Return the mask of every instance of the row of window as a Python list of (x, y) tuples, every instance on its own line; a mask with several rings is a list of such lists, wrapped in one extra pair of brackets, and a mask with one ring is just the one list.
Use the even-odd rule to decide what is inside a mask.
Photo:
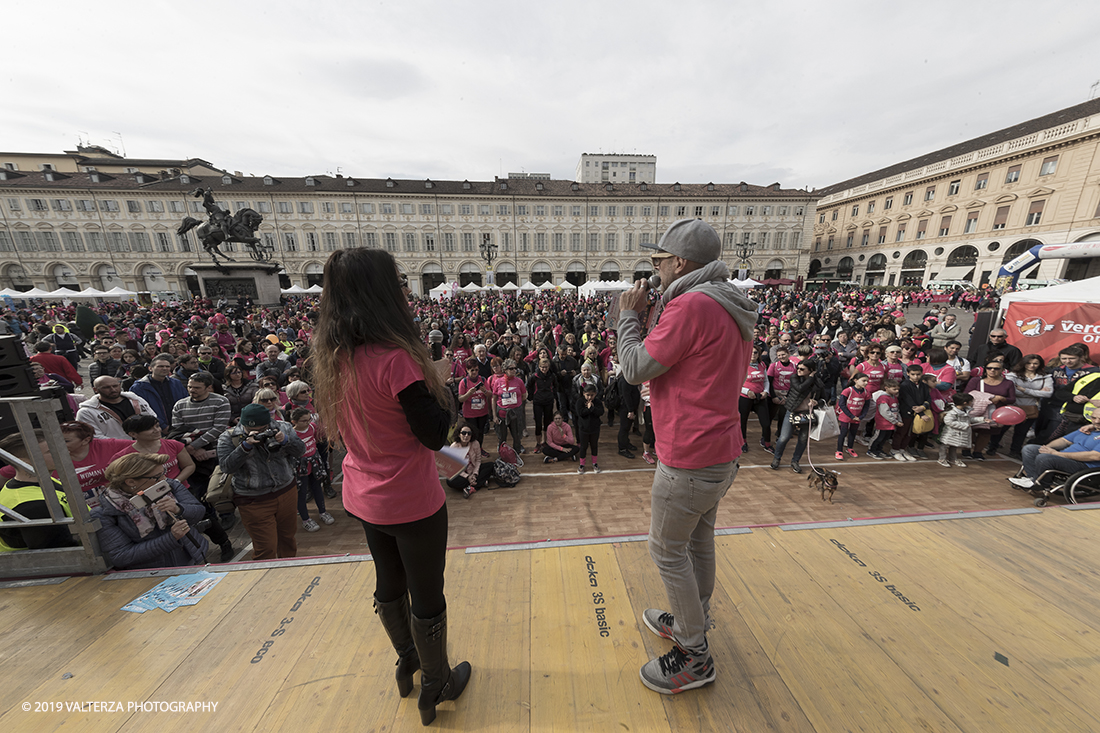
[[(21, 200), (17, 198), (7, 198), (8, 211), (22, 211), (24, 203), (28, 211), (43, 212), (52, 210), (58, 212), (78, 211), (83, 212), (120, 212), (119, 201), (112, 199), (53, 199), (29, 198)], [(176, 200), (169, 200), (165, 209), (165, 202), (158, 200), (144, 200), (144, 209), (141, 200), (125, 200), (127, 213), (161, 213), (166, 211), (174, 213), (186, 213), (189, 207), (191, 212), (203, 212), (202, 204), (198, 201), (188, 202)]]
[[(1031, 202), (1025, 220), (1025, 226), (1034, 226), (1041, 223), (1045, 200)], [(995, 212), (991, 230), (996, 231), (1005, 229), (1011, 207), (1007, 205), (998, 207)], [(977, 232), (980, 211), (971, 211), (967, 215), (961, 234), (971, 234)], [(941, 215), (938, 236), (945, 237), (951, 235), (952, 214)], [(926, 238), (929, 219), (918, 220), (915, 236), (916, 241)], [(907, 222), (898, 222), (894, 242), (904, 242), (907, 229)], [(881, 245), (886, 242), (888, 226), (879, 226), (876, 243)], [(870, 243), (871, 229), (865, 228), (861, 232), (860, 246), (866, 246)], [(846, 239), (846, 248), (853, 247), (856, 234), (854, 230), (848, 233)], [(826, 241), (826, 250), (832, 250), (834, 245), (834, 236), (829, 236)], [(814, 251), (820, 251), (821, 236), (815, 239)]]
[[(137, 232), (15, 231), (0, 230), (0, 252), (22, 251), (113, 252), (156, 252), (166, 253), (199, 251), (192, 232), (181, 238), (169, 232)], [(334, 251), (342, 247), (379, 247), (378, 232), (364, 231), (361, 242), (357, 232), (263, 232), (260, 237), (272, 251)], [(504, 252), (584, 251), (585, 232), (500, 232), (499, 247)], [(633, 251), (636, 247), (655, 241), (653, 232), (618, 232), (588, 232), (587, 251)], [(724, 247), (731, 250), (738, 244), (755, 243), (759, 248), (798, 249), (801, 232), (731, 232), (725, 234)], [(383, 246), (391, 252), (437, 252), (437, 235), (433, 232), (381, 232)], [(494, 232), (444, 232), (439, 235), (441, 252), (476, 252), (482, 244), (494, 245)], [(234, 242), (221, 244), (222, 251), (235, 252), (238, 248)]]
[[(1040, 168), (1039, 177), (1051, 175), (1056, 172), (1059, 156), (1055, 155), (1044, 159)], [(1016, 183), (1019, 179), (1023, 164), (1017, 164), (1009, 167), (1006, 173), (1005, 184)], [(974, 191), (982, 190), (988, 188), (989, 171), (978, 174), (976, 179)], [(950, 182), (947, 188), (948, 196), (956, 196), (960, 191), (962, 180), (958, 179)], [(923, 196), (923, 202), (932, 202), (935, 198), (937, 185), (926, 186)], [(916, 191), (910, 191), (903, 194), (902, 206), (910, 206), (913, 202)], [(869, 215), (875, 213), (877, 201), (866, 202), (865, 214)], [(894, 197), (885, 197), (883, 204), (883, 211), (890, 210), (893, 206)], [(851, 216), (857, 218), (860, 214), (860, 204), (853, 204), (851, 210)], [(833, 209), (831, 216), (832, 221), (837, 221), (839, 214), (839, 209)], [(826, 215), (823, 211), (819, 216), (819, 223), (825, 223)]]
[(192, 251), (192, 242), (182, 240), (167, 232), (158, 232), (151, 235), (146, 232), (88, 232), (66, 231), (58, 233), (51, 231), (20, 231), (10, 232), (0, 229), (0, 252), (138, 252), (156, 252), (170, 253), (176, 251)]
[[(25, 202), (27, 210), (37, 212), (53, 211), (120, 212), (119, 202), (113, 199), (77, 199), (7, 198), (8, 211), (21, 211)], [(434, 216), (434, 204), (359, 203), (359, 214), (407, 215)], [(804, 206), (750, 205), (726, 206), (726, 216), (739, 216), (743, 208), (745, 216), (790, 216), (802, 216)], [(591, 218), (605, 217), (634, 217), (639, 210), (642, 217), (652, 217), (654, 206), (616, 205), (588, 205), (587, 216)], [(200, 201), (162, 200), (144, 200), (144, 211), (150, 213), (200, 213), (204, 210)], [(565, 217), (566, 205), (538, 205), (516, 204), (513, 209), (516, 216), (547, 216), (548, 211), (555, 217)], [(658, 217), (667, 218), (674, 212), (677, 219), (691, 216), (702, 218), (708, 211), (707, 206), (659, 205)], [(478, 216), (512, 216), (513, 207), (507, 204), (477, 204)], [(356, 213), (355, 203), (322, 201), (319, 205), (321, 213), (329, 213), (352, 214)], [(295, 213), (295, 201), (275, 201), (275, 213), (290, 214)], [(313, 214), (316, 208), (313, 201), (297, 201), (298, 214)], [(125, 200), (127, 213), (143, 213), (143, 202), (137, 200)], [(231, 209), (228, 202), (218, 202), (221, 207), (235, 211), (251, 208), (248, 201), (234, 201)], [(438, 215), (454, 216), (456, 205), (447, 203), (438, 205)], [(580, 205), (570, 205), (568, 214), (575, 219), (583, 218), (586, 209)], [(457, 204), (459, 216), (473, 216), (475, 204)], [(272, 213), (271, 201), (257, 201), (254, 209), (262, 214)], [(708, 208), (710, 217), (722, 217), (722, 206), (713, 205)]]

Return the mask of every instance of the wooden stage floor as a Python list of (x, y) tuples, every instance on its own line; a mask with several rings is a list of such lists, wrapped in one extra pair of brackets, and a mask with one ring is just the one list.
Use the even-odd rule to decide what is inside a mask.
[[(961, 516), (932, 521), (753, 528), (718, 537), (718, 580), (710, 639), (719, 678), (712, 686), (673, 697), (658, 696), (640, 684), (638, 667), (669, 647), (640, 624), (642, 609), (663, 604), (664, 589), (641, 540), (575, 545), (451, 550), (447, 572), (452, 658), (470, 660), (475, 675), (460, 701), (442, 704), (435, 726), (446, 730), (583, 731), (1095, 731), (1100, 730), (1100, 578), (1094, 568), (1100, 512), (1052, 507), (987, 517)], [(159, 581), (151, 577), (71, 578), (61, 583), (0, 590), (0, 623), (5, 630), (1, 651), (0, 730), (421, 731), (414, 698), (399, 699), (393, 679), (395, 657), (371, 608), (373, 563), (345, 558), (344, 562), (233, 570), (194, 607), (134, 614), (118, 609)], [(128, 702), (217, 702), (215, 712), (127, 712)], [(34, 712), (35, 703), (92, 703), (121, 703), (122, 713), (87, 706), (80, 712)], [(293, 613), (290, 609), (312, 583), (312, 595)], [(256, 652), (268, 640), (275, 642), (256, 664)]]

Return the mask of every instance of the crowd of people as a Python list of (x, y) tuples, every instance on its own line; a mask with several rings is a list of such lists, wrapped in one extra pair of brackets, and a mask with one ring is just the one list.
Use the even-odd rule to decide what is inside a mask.
[[(1006, 451), (1025, 465), (1013, 484), (1031, 490), (1045, 468), (1100, 464), (1100, 374), (1085, 343), (1066, 346), (1052, 363), (1011, 346), (1001, 328), (963, 356), (964, 333), (954, 310), (996, 307), (993, 294), (957, 292), (946, 299), (927, 291), (741, 291), (729, 283), (718, 236), (707, 224), (689, 218), (672, 225), (651, 256), (661, 291), (640, 281), (623, 294), (584, 297), (546, 292), (433, 300), (414, 298), (391, 255), (381, 250), (338, 250), (325, 266), (325, 298), (290, 300), (276, 310), (197, 298), (187, 305), (110, 304), (95, 310), (41, 303), (4, 311), (0, 329), (21, 337), (40, 382), (67, 393), (75, 417), (60, 426), (85, 500), (100, 523), (99, 544), (116, 569), (201, 564), (214, 544), (227, 562), (236, 552), (226, 530), (239, 519), (252, 540), (254, 559), (295, 557), (297, 529), (313, 532), (336, 522), (324, 499), (335, 497), (333, 464), (339, 464), (343, 508), (362, 525), (376, 570), (375, 609), (398, 657), (396, 679), (401, 696), (410, 694), (414, 672), (421, 671), (420, 717), (428, 725), (439, 702), (457, 699), (472, 677), (469, 663), (449, 664), (444, 576), (447, 535), (446, 487), (468, 498), (493, 481), (504, 484), (494, 457), (540, 454), (544, 463), (577, 462), (577, 473), (599, 473), (603, 428), (613, 428), (617, 455), (655, 465), (649, 549), (667, 590), (669, 609), (645, 609), (643, 623), (674, 648), (641, 667), (641, 680), (653, 691), (672, 695), (716, 679), (707, 638), (715, 562), (714, 525), (718, 504), (736, 478), (740, 458), (755, 441), (778, 471), (791, 440), (790, 470), (800, 474), (810, 431), (817, 430), (837, 462), (857, 458), (857, 442), (873, 460), (928, 461), (950, 469)], [(11, 434), (0, 447), (20, 460), (7, 469), (0, 502), (31, 518), (48, 518), (44, 492), (52, 490), (69, 514), (65, 493), (22, 465), (39, 451), (52, 471), (57, 462), (40, 431), (33, 446)], [(0, 529), (0, 551), (62, 546), (74, 542), (62, 526)], [(449, 443), (465, 461), (441, 482), (433, 453)], [(747, 437), (751, 415), (759, 425), (759, 441)]]
[[(312, 402), (312, 336), (319, 315), (317, 298), (293, 298), (278, 310), (197, 298), (185, 305), (106, 303), (96, 309), (90, 326), (78, 327), (76, 306), (40, 303), (3, 312), (0, 329), (21, 337), (41, 382), (59, 384), (69, 391), (75, 417), (63, 430), (87, 500), (94, 506), (109, 483), (105, 472), (114, 459), (132, 452), (167, 455), (166, 476), (201, 501), (224, 457), (234, 475), (236, 512), (251, 532), (256, 558), (292, 556), (293, 516), (310, 533), (335, 522), (324, 501), (334, 495), (328, 438)], [(875, 289), (805, 292), (768, 289), (747, 292), (758, 308), (747, 375), (737, 403), (744, 451), (750, 422), (759, 424), (759, 444), (779, 470), (790, 441), (789, 467), (799, 473), (811, 428), (826, 406), (836, 414), (836, 461), (857, 457), (856, 442), (874, 459), (929, 460), (956, 467), (1003, 452), (1022, 460), (1026, 444), (1041, 445), (1088, 425), (1100, 379), (1084, 344), (1067, 347), (1053, 364), (1008, 345), (1004, 330), (993, 329), (972, 365), (964, 356), (958, 308), (995, 308), (995, 295), (957, 291), (947, 300), (928, 291), (881, 291)], [(612, 295), (588, 297), (541, 291), (513, 296), (468, 296), (436, 301), (411, 297), (413, 319), (454, 403), (447, 441), (467, 455), (467, 467), (446, 484), (467, 497), (494, 483), (494, 457), (505, 444), (519, 454), (537, 453), (543, 462), (576, 462), (578, 472), (600, 472), (601, 442), (622, 457), (657, 464), (648, 381), (638, 386), (621, 377)], [(235, 519), (206, 503), (201, 529), (227, 560), (235, 553), (226, 531)], [(248, 435), (282, 423), (287, 449), (255, 453)], [(1012, 427), (991, 420), (995, 408), (1020, 406), (1027, 418)], [(265, 476), (270, 486), (249, 486), (248, 471), (261, 473), (286, 462), (288, 472)], [(242, 413), (251, 406), (249, 426), (242, 426)], [(939, 455), (925, 452), (936, 442)]]
[[(334, 497), (328, 438), (311, 401), (309, 340), (316, 317), (315, 302), (296, 302), (276, 310), (197, 299), (187, 305), (140, 307), (136, 303), (107, 304), (95, 310), (55, 304), (10, 309), (3, 314), (4, 331), (20, 337), (40, 383), (64, 389), (73, 417), (60, 426), (86, 502), (102, 526), (99, 544), (115, 569), (202, 563), (211, 544), (220, 548), (219, 562), (230, 561), (237, 554), (227, 532), (239, 518), (252, 540), (254, 560), (295, 556), (297, 527), (313, 533), (337, 521), (325, 507), (325, 499)], [(5, 549), (37, 548), (59, 542), (56, 532), (4, 530), (0, 534)], [(232, 505), (220, 515), (206, 498), (213, 482), (231, 485)], [(152, 507), (140, 508), (131, 498), (164, 481), (171, 492)], [(14, 467), (0, 469), (11, 488), (24, 489)], [(39, 518), (49, 517), (43, 502), (23, 508)]]

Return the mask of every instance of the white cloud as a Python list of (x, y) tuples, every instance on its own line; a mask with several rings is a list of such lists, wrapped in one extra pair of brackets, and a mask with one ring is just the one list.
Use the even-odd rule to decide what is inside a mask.
[(337, 170), (352, 176), (481, 179), (520, 168), (570, 179), (580, 152), (617, 151), (657, 154), (659, 180), (735, 182), (820, 187), (1086, 100), (1095, 72), (1092, 50), (1100, 6), (1077, 4), (1037, 8), (1022, 1), (960, 3), (929, 0), (916, 9), (852, 0), (828, 3), (699, 2), (677, 5), (652, 1), (587, 3), (575, 0), (540, 6), (501, 2), (297, 3), (184, 4), (150, 2), (50, 3), (52, 24), (43, 26), (42, 6), (22, 2), (5, 9), (5, 26), (45, 31), (11, 33), (6, 39), (7, 70), (0, 77), (5, 113), (0, 120), (0, 149), (50, 152), (72, 148), (81, 130), (101, 144), (120, 131), (130, 157), (202, 157), (230, 170), (290, 176)]

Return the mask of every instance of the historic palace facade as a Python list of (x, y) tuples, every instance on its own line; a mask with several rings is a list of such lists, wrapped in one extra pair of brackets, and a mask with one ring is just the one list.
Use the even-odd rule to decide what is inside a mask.
[[(58, 155), (0, 153), (0, 287), (124, 288), (157, 293), (198, 291), (189, 264), (208, 259), (191, 232), (182, 240), (174, 232), (184, 216), (203, 217), (201, 202), (190, 193), (208, 187), (224, 209), (253, 208), (265, 217), (259, 233), (285, 268), (284, 286), (319, 283), (327, 253), (343, 247), (378, 247), (392, 251), (416, 291), (423, 293), (440, 282), (485, 283), (490, 274), (496, 284), (549, 281), (632, 278), (650, 273), (649, 250), (639, 249), (641, 242), (656, 241), (671, 222), (688, 216), (704, 219), (722, 234), (731, 268), (737, 269), (736, 248), (746, 242), (756, 245), (749, 270), (756, 277), (797, 277), (808, 265), (805, 249), (815, 219), (813, 194), (774, 185), (726, 184), (583, 183), (528, 178), (464, 181), (371, 179), (337, 176), (284, 177), (231, 175), (200, 159), (181, 161), (126, 159), (93, 147)], [(489, 272), (481, 254), (483, 244), (496, 245), (496, 256)], [(240, 244), (227, 253), (238, 260), (248, 258)]]
[[(978, 285), (995, 280), (999, 267), (1036, 245), (1100, 240), (1100, 98), (815, 191), (819, 197), (809, 259), (809, 274), (855, 280), (864, 284), (921, 285), (933, 280), (966, 280)], [(1082, 259), (1049, 259), (1023, 273), (1024, 277), (1080, 279), (1100, 274), (1100, 258)]]

